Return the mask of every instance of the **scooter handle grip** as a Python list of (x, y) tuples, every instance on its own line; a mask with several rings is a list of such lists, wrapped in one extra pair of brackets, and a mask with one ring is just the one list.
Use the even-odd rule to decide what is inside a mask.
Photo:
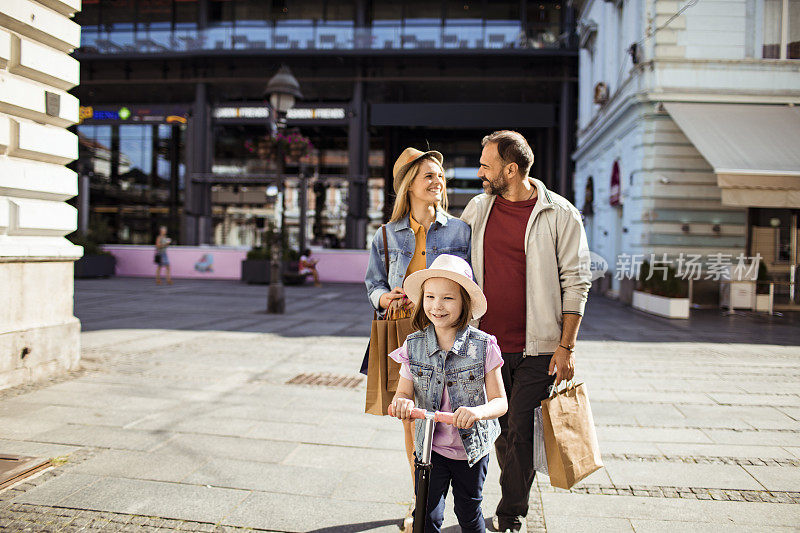
[(445, 423), (451, 425), (453, 424), (453, 413), (443, 412), (438, 412), (438, 410), (435, 414), (435, 421)]
[[(453, 421), (453, 413), (440, 412), (436, 411), (434, 417), (435, 422), (440, 422), (452, 425)], [(426, 410), (419, 408), (413, 408), (411, 412), (410, 419), (425, 419), (426, 415)], [(390, 404), (388, 408), (388, 416), (395, 416), (394, 413), (393, 405)]]

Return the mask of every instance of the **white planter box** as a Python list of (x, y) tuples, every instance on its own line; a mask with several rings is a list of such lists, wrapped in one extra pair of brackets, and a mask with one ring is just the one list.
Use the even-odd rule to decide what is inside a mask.
[(635, 290), (633, 293), (633, 299), (632, 306), (642, 311), (659, 316), (670, 318), (689, 319), (689, 314), (690, 302), (688, 298), (670, 298), (651, 294)]
[(756, 311), (761, 312), (768, 312), (770, 309), (770, 294), (756, 294)]

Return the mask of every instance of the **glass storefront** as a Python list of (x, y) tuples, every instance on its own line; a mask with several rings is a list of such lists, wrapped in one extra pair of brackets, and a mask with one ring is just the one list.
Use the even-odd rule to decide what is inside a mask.
[[(275, 183), (246, 185), (241, 183), (225, 184), (223, 179), (212, 187), (214, 244), (223, 245), (258, 246), (265, 241), (267, 232), (284, 224), (290, 247), (297, 248), (299, 241), (302, 181), (297, 177), (302, 173), (306, 178), (306, 232), (308, 243), (326, 247), (341, 247), (345, 236), (348, 199), (349, 164), (347, 128), (334, 127), (306, 127), (294, 130), (309, 138), (313, 147), (308, 155), (299, 161), (288, 158), (284, 174), (284, 189), (280, 190)], [(217, 124), (214, 129), (214, 156), (212, 172), (235, 182), (238, 177), (272, 175), (277, 169), (274, 160), (266, 159), (263, 150), (258, 149), (266, 134), (264, 125), (242, 124)], [(382, 175), (384, 160), (382, 151), (375, 149), (370, 151), (369, 214), (377, 220), (381, 220), (383, 204), (383, 182)]]
[(185, 127), (181, 124), (83, 124), (76, 127), (79, 140), (79, 158), (73, 165), (80, 176), (89, 176), (90, 230), (103, 235), (103, 240), (110, 244), (153, 244), (160, 225), (168, 226), (171, 234), (177, 236), (184, 184), (184, 147)]
[(792, 265), (800, 265), (800, 210), (784, 209), (751, 208), (750, 215), (751, 247), (752, 251), (751, 255), (760, 254), (769, 271), (777, 275), (788, 273)]
[[(263, 0), (211, 0), (202, 3), (195, 0), (91, 0), (83, 2), (83, 11), (75, 18), (82, 26), (82, 51), (108, 54), (130, 52), (151, 52), (201, 50), (286, 49), (379, 49), (461, 48), (474, 49), (503, 48), (556, 48), (565, 45), (559, 41), (562, 1), (545, 2), (442, 0), (435, 2), (423, 0), (405, 0), (394, 2), (370, 1), (364, 28), (356, 25), (355, 1), (351, 0)], [(207, 5), (207, 12), (201, 17), (201, 5)], [(208, 21), (204, 28), (198, 24), (200, 19)]]

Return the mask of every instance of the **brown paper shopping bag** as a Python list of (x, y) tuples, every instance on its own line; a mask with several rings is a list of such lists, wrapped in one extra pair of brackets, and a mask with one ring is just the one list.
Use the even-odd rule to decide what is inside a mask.
[[(379, 318), (375, 312), (372, 322), (370, 340), (368, 349), (367, 390), (365, 404), (365, 413), (379, 415), (388, 415), (388, 406), (396, 392), (399, 376), (400, 365), (387, 355), (401, 346), (407, 337), (414, 329), (412, 325), (411, 310), (394, 306), (390, 306), (384, 318)], [(384, 224), (382, 227), (384, 260), (386, 272), (389, 272), (389, 257), (388, 253), (386, 229)]]
[(401, 346), (407, 337), (413, 330), (411, 323), (412, 319), (407, 317), (408, 311), (387, 313), (387, 318), (383, 319), (376, 318), (372, 322), (369, 349), (369, 355), (365, 412), (370, 414), (381, 415), (388, 415), (388, 406), (396, 392), (399, 376), (400, 365), (387, 355)]
[(592, 415), (585, 384), (572, 385), (568, 384), (566, 388), (553, 394), (541, 403), (547, 463), (551, 486), (568, 489), (603, 466)]

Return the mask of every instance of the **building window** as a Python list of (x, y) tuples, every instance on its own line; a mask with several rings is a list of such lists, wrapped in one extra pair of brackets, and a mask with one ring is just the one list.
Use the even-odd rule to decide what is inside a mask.
[(763, 58), (772, 59), (800, 59), (800, 0), (763, 0), (764, 4), (763, 29)]

